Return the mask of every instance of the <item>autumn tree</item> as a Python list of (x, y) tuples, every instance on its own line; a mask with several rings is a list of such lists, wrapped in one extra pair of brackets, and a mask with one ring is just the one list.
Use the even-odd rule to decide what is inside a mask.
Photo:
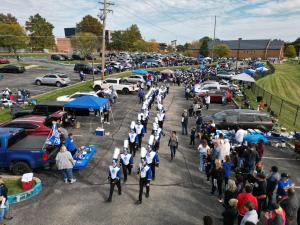
[(297, 54), (296, 55), (296, 50), (294, 46), (295, 45), (288, 45), (285, 50), (284, 55), (289, 58), (295, 58)]
[(86, 32), (78, 32), (80, 33), (76, 33), (76, 35), (71, 37), (71, 44), (75, 51), (79, 52), (81, 55), (85, 56), (89, 55), (98, 47), (97, 44), (97, 37), (95, 34)]
[(226, 57), (230, 56), (231, 50), (228, 45), (224, 44), (220, 44), (216, 46), (215, 46), (213, 50), (214, 54), (217, 55), (217, 56), (223, 58), (221, 57)]

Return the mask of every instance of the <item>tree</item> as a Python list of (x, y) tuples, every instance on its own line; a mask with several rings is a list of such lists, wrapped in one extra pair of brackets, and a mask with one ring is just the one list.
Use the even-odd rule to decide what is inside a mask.
[(209, 55), (208, 42), (211, 41), (211, 38), (206, 36), (202, 38), (201, 38), (199, 42), (201, 43), (200, 50), (200, 55), (207, 57)]
[(92, 53), (97, 47), (97, 37), (95, 34), (91, 33), (84, 32), (80, 32), (75, 35), (76, 36), (71, 37), (71, 44), (75, 51), (78, 51), (81, 55), (86, 56)]
[(28, 40), (25, 30), (17, 23), (14, 24), (0, 23), (0, 46), (3, 47), (10, 49), (8, 50), (15, 53), (19, 49), (25, 48), (27, 46)]
[(154, 40), (150, 40), (149, 42), (146, 42), (147, 52), (157, 52), (159, 49), (159, 43)]
[(230, 56), (231, 51), (229, 47), (227, 46), (229, 45), (224, 44), (220, 44), (216, 46), (215, 46), (213, 50), (215, 55), (219, 56), (220, 57), (226, 57)]
[(53, 48), (55, 45), (55, 39), (53, 33), (54, 26), (50, 23), (46, 21), (47, 20), (38, 14), (35, 15), (30, 17), (28, 21), (26, 21), (26, 29), (29, 33), (30, 42), (30, 46), (34, 49), (40, 50), (42, 49), (49, 48)]
[[(297, 53), (299, 54), (300, 48), (300, 37), (296, 39), (292, 44), (293, 44), (295, 48)], [(300, 55), (298, 55), (299, 56), (300, 58)]]
[(113, 50), (122, 51), (120, 50), (125, 50), (124, 46), (125, 47), (126, 47), (125, 44), (126, 42), (122, 31), (116, 31), (112, 33), (112, 37), (111, 38), (112, 42), (109, 44), (108, 45), (108, 49)]
[(133, 24), (127, 29), (126, 30), (123, 34), (123, 42), (124, 50), (133, 50), (134, 48), (133, 44), (137, 41), (140, 40), (142, 40), (142, 37), (139, 29), (137, 25)]
[(76, 26), (77, 30), (77, 32), (90, 33), (92, 33), (100, 38), (102, 38), (99, 36), (102, 36), (103, 27), (99, 20), (98, 19), (91, 16), (92, 15), (88, 15), (84, 17), (83, 18)]
[(133, 46), (134, 46), (133, 50), (137, 51), (146, 52), (147, 50), (147, 43), (143, 40), (138, 40), (134, 42)]
[(0, 23), (12, 24), (16, 24), (18, 23), (16, 17), (15, 17), (11, 14), (9, 13), (6, 15), (2, 13), (0, 13)]
[(184, 52), (186, 50), (184, 45), (180, 45), (182, 44), (176, 46), (178, 52)]
[(294, 46), (295, 45), (288, 45), (285, 50), (285, 53), (284, 53), (286, 57), (291, 58), (295, 58), (297, 54), (296, 55), (296, 50)]

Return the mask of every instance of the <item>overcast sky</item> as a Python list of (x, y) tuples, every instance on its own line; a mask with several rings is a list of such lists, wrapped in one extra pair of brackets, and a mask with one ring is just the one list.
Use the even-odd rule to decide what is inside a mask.
[[(217, 15), (217, 22), (216, 37), (222, 39), (237, 39), (240, 37), (244, 39), (280, 38), (286, 41), (292, 41), (300, 36), (300, 0), (111, 0), (115, 5), (110, 7), (114, 12), (108, 15), (107, 25), (107, 29), (117, 30), (121, 30), (126, 28), (132, 24), (137, 24), (141, 31), (142, 35), (146, 40), (153, 39), (162, 42), (169, 42), (175, 39), (180, 43), (183, 43), (198, 39), (204, 36), (213, 36), (214, 15)], [(82, 17), (88, 14), (96, 17), (99, 12), (100, 5), (97, 0), (0, 0), (0, 12), (5, 13), (11, 13), (17, 17), (18, 21), (24, 24), (30, 15), (39, 13), (55, 26), (54, 34), (59, 37), (64, 36), (64, 27), (73, 27), (80, 21)]]

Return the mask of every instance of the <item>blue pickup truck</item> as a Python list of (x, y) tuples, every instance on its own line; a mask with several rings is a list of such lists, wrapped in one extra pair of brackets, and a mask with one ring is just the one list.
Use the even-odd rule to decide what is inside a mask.
[(0, 168), (10, 169), (11, 173), (18, 175), (33, 171), (32, 169), (43, 167), (49, 165), (49, 156), (48, 152), (45, 147), (46, 136), (30, 136), (26, 135), (25, 130), (20, 128), (0, 128)]

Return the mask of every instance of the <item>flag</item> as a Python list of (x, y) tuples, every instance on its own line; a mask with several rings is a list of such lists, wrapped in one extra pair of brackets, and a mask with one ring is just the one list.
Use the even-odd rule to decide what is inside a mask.
[(57, 130), (57, 125), (55, 122), (52, 127), (51, 135), (50, 136), (47, 141), (48, 144), (57, 146), (60, 145), (61, 141), (60, 139), (60, 135), (58, 129)]

